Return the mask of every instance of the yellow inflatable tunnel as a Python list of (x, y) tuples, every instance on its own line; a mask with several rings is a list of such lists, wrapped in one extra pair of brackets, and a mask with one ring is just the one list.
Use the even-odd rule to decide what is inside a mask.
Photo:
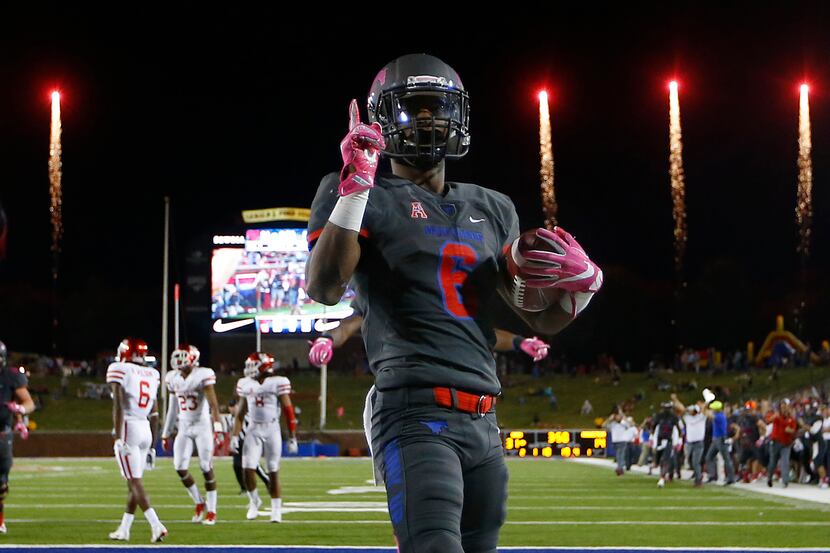
[[(779, 342), (783, 341), (787, 343), (799, 353), (804, 353), (807, 349), (806, 345), (792, 333), (784, 329), (784, 321), (783, 316), (779, 315), (776, 318), (776, 329), (768, 334), (753, 362), (757, 365), (762, 365), (772, 354), (774, 346)], [(818, 355), (814, 353), (810, 353), (810, 362), (814, 364), (818, 364), (820, 360)]]

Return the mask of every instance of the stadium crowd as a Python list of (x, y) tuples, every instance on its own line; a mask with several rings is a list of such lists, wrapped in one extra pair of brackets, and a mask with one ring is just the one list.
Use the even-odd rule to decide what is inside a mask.
[(785, 488), (791, 482), (816, 485), (823, 489), (830, 487), (830, 409), (827, 391), (813, 387), (776, 400), (755, 398), (740, 402), (731, 402), (719, 399), (712, 391), (705, 389), (701, 400), (687, 406), (680, 402), (674, 393), (658, 410), (637, 424), (627, 413), (624, 406), (618, 404), (604, 423), (614, 447), (618, 476), (635, 465), (648, 466), (650, 475), (654, 470), (659, 474), (658, 486), (662, 487), (681, 475), (681, 469), (687, 467), (693, 471), (696, 486), (718, 481), (718, 455), (721, 459), (726, 486), (739, 480), (748, 483), (764, 479), (770, 488), (776, 480)]

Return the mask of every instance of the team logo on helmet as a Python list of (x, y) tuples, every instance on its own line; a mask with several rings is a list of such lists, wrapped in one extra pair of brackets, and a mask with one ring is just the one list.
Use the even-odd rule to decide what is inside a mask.
[(116, 360), (120, 362), (132, 362), (141, 364), (145, 363), (145, 358), (148, 352), (148, 346), (146, 342), (140, 339), (130, 338), (126, 338), (118, 345), (116, 356)]
[(186, 344), (181, 344), (171, 355), (171, 367), (176, 370), (191, 368), (198, 366), (200, 354), (199, 350), (194, 346)]
[(273, 373), (275, 360), (271, 355), (263, 352), (254, 352), (247, 357), (245, 362), (244, 375), (250, 378), (255, 378), (260, 375)]

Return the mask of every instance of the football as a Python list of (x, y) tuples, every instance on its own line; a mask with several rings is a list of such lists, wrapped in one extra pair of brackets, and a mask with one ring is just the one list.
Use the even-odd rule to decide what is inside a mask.
[(507, 289), (510, 295), (510, 299), (515, 306), (523, 310), (531, 312), (539, 312), (560, 301), (565, 291), (558, 288), (533, 288), (526, 285), (525, 279), (521, 277), (518, 263), (523, 261), (525, 253), (532, 250), (555, 251), (549, 243), (536, 236), (536, 230), (532, 229), (524, 232), (505, 253), (506, 279)]

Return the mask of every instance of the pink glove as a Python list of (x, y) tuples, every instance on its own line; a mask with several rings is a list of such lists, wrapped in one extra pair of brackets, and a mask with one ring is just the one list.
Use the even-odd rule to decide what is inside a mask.
[(536, 337), (524, 339), (520, 344), (520, 348), (523, 352), (532, 357), (533, 361), (540, 361), (548, 356), (550, 345)]
[(27, 440), (29, 436), (29, 429), (22, 421), (18, 421), (14, 428), (14, 431), (19, 432), (21, 440)]
[(26, 411), (22, 405), (12, 401), (10, 401), (5, 403), (8, 410), (15, 414), (25, 415)]
[(313, 342), (308, 342), (311, 346), (308, 357), (310, 363), (320, 369), (324, 364), (328, 364), (333, 355), (333, 343), (332, 339), (324, 337), (319, 337)]
[(339, 144), (344, 165), (340, 176), (341, 180), (338, 190), (339, 196), (344, 196), (370, 189), (374, 186), (374, 180), (381, 151), (386, 147), (380, 124), (376, 122), (370, 125), (360, 124), (360, 117), (357, 101), (352, 99), (349, 110), (349, 132)]
[(597, 292), (602, 283), (601, 270), (588, 257), (581, 245), (568, 233), (560, 227), (555, 227), (553, 232), (543, 228), (536, 229), (536, 237), (550, 246), (551, 250), (532, 250), (525, 253), (521, 270), (527, 278), (526, 286), (537, 288), (559, 288), (569, 292)]

